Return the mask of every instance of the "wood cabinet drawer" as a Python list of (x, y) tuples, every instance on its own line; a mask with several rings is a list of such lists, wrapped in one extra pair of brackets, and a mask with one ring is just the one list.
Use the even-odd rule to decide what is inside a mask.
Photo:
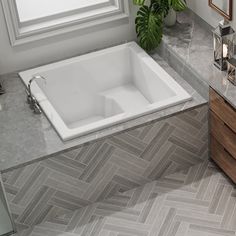
[(218, 94), (214, 90), (210, 88), (210, 109), (221, 119), (236, 133), (236, 110), (229, 104)]
[(235, 184), (236, 182), (236, 161), (224, 148), (212, 135), (211, 140), (211, 157), (228, 176), (232, 179)]
[(227, 124), (226, 124), (216, 115), (212, 112), (210, 114), (211, 129), (211, 133), (226, 150), (236, 159), (236, 133), (235, 133), (229, 128)]

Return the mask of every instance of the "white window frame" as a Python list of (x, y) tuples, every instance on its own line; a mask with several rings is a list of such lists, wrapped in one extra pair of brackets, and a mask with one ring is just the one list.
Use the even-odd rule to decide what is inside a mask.
[[(92, 28), (109, 23), (121, 23), (128, 22), (129, 16), (129, 0), (107, 0), (107, 6), (103, 8), (99, 8), (95, 9), (91, 12), (84, 12), (78, 11), (68, 12), (68, 14), (62, 14), (60, 18), (55, 19), (50, 16), (46, 22), (44, 18), (43, 21), (33, 21), (28, 23), (30, 24), (21, 23), (19, 19), (17, 8), (15, 0), (0, 0), (2, 4), (3, 9), (9, 34), (10, 42), (12, 46), (22, 45), (23, 44), (43, 39), (55, 36), (85, 29)], [(55, 21), (56, 19), (56, 23), (52, 23)]]

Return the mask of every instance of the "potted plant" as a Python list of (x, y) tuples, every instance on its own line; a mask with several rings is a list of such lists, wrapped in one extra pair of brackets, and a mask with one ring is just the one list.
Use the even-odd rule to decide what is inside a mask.
[[(144, 0), (133, 0), (134, 4), (139, 6), (139, 11), (138, 9), (136, 20), (135, 18), (136, 30), (137, 36), (141, 47), (146, 50), (149, 51), (156, 48), (160, 43), (162, 38), (163, 32), (164, 19), (166, 18), (168, 14), (175, 14), (176, 11), (183, 11), (186, 7), (186, 0), (148, 0), (150, 1)], [(169, 21), (169, 25), (175, 23), (176, 19), (175, 17), (173, 20), (173, 16), (169, 16), (171, 19)]]

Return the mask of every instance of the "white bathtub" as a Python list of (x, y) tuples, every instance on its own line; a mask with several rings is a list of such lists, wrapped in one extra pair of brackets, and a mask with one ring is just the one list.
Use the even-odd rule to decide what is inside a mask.
[(46, 78), (46, 82), (39, 80), (32, 83), (32, 91), (44, 112), (62, 139), (67, 140), (135, 118), (150, 113), (190, 100), (191, 96), (168, 74), (143, 50), (135, 43), (133, 42), (125, 44), (55, 63), (18, 73), (26, 85), (33, 76), (40, 75)]

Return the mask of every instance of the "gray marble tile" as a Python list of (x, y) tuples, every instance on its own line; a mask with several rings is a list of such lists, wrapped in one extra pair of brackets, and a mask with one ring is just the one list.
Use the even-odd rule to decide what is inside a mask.
[(169, 64), (173, 68), (197, 91), (206, 99), (208, 98), (208, 91), (209, 85), (224, 97), (232, 106), (236, 108), (236, 87), (226, 79), (226, 72), (222, 72), (213, 65), (213, 46), (212, 27), (210, 26), (191, 11), (187, 11), (179, 14), (177, 24), (173, 27), (164, 29), (163, 41), (160, 47), (152, 53), (152, 56), (161, 55)]

